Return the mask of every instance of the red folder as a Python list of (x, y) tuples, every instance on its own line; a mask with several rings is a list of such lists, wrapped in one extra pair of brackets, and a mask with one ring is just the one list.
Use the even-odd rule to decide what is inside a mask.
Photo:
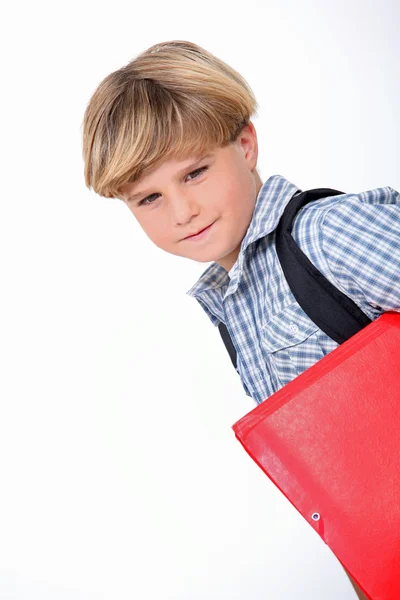
[(252, 458), (315, 530), (371, 600), (400, 600), (400, 313), (386, 312), (232, 425), (235, 435)]

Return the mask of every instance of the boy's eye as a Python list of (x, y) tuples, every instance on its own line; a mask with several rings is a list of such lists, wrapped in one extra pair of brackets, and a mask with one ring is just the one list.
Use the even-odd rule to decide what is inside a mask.
[(196, 173), (202, 172), (208, 169), (208, 167), (206, 166), (200, 168), (195, 170), (188, 174), (188, 176), (192, 175)]
[[(139, 206), (146, 205), (150, 205), (154, 203), (150, 199), (158, 196), (158, 194), (153, 194), (149, 196), (148, 196), (139, 202)], [(207, 170), (209, 166), (205, 166), (191, 172), (186, 176), (188, 177), (194, 175), (196, 176), (191, 179), (195, 179), (199, 176), (195, 174), (197, 174)]]

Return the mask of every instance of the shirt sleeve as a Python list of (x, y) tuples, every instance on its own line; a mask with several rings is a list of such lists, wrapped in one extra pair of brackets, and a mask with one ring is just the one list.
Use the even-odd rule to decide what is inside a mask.
[(322, 243), (322, 249), (332, 280), (337, 287), (361, 306), (366, 302), (377, 312), (392, 311), (400, 312), (400, 193), (389, 187), (367, 191), (356, 195), (348, 195), (335, 203), (326, 211), (322, 220), (320, 232)]

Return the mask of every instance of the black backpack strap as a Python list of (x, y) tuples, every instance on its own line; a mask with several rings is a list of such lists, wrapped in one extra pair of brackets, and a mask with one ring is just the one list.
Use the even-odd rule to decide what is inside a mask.
[[(299, 210), (309, 202), (330, 196), (340, 195), (344, 193), (328, 188), (320, 188), (301, 192), (296, 192), (286, 206), (276, 230), (276, 250), (284, 274), (290, 288), (297, 302), (315, 324), (337, 343), (341, 344), (371, 322), (368, 316), (349, 298), (334, 286), (317, 269), (297, 245), (291, 234), (294, 220)], [(237, 371), (236, 350), (225, 325), (221, 321), (218, 326), (222, 339), (227, 349), (233, 365)]]
[(295, 194), (286, 207), (276, 230), (276, 249), (285, 277), (292, 292), (298, 303), (314, 323), (331, 338), (339, 344), (344, 342), (371, 322), (368, 316), (348, 297), (339, 290), (326, 278), (321, 274), (297, 245), (291, 234), (294, 219), (299, 210), (309, 202), (326, 197), (339, 195), (344, 193), (328, 188), (320, 188)]
[(219, 331), (223, 341), (231, 359), (233, 366), (237, 371), (237, 353), (230, 336), (227, 328), (224, 323), (220, 322), (218, 326)]

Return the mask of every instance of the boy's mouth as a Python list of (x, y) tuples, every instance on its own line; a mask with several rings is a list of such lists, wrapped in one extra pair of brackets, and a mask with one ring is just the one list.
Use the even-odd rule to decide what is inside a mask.
[(200, 230), (195, 234), (190, 235), (182, 239), (185, 239), (183, 240), (194, 239), (192, 240), (198, 239), (202, 239), (208, 232), (214, 223), (211, 223), (210, 225), (201, 230)]

